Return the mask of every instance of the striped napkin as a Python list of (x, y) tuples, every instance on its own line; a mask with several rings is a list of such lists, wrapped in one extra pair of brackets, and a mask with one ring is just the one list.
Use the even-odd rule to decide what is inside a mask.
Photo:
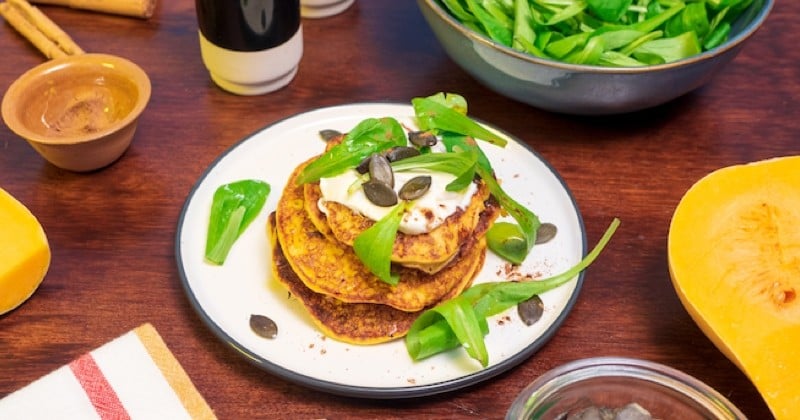
[(54, 419), (58, 418), (81, 419), (215, 419), (215, 415), (152, 325), (148, 323), (140, 326), (59, 368), (0, 400), (0, 419)]

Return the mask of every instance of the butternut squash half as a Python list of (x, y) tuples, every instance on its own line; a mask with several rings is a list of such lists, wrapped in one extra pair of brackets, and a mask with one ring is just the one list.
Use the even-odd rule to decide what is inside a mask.
[(44, 278), (50, 265), (51, 253), (45, 232), (36, 217), (20, 202), (0, 187), (0, 315), (15, 309), (30, 297), (38, 287)]
[(800, 156), (778, 158), (720, 169), (704, 177), (689, 189), (676, 208), (668, 233), (668, 262), (673, 285), (685, 308), (702, 330), (719, 349), (745, 373), (754, 384), (777, 419), (800, 419), (800, 292)]

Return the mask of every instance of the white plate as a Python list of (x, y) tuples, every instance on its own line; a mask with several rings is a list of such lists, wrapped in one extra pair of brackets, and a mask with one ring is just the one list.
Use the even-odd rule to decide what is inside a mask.
[[(257, 366), (287, 380), (336, 394), (372, 398), (402, 398), (434, 394), (457, 389), (491, 378), (522, 362), (536, 352), (556, 331), (577, 298), (583, 277), (542, 295), (546, 310), (541, 321), (527, 328), (513, 309), (490, 320), (490, 333), (485, 337), (491, 366), (483, 368), (460, 348), (419, 362), (412, 362), (402, 340), (371, 346), (347, 344), (326, 337), (316, 329), (300, 304), (287, 298), (287, 292), (270, 276), (270, 247), (266, 233), (266, 218), (275, 208), (287, 178), (296, 166), (310, 157), (322, 152), (324, 145), (318, 134), (321, 129), (333, 129), (346, 133), (365, 118), (391, 116), (412, 128), (413, 108), (409, 105), (368, 103), (329, 107), (297, 115), (271, 125), (236, 144), (214, 162), (195, 185), (182, 210), (176, 236), (176, 258), (183, 285), (190, 301), (203, 320), (218, 337)], [(575, 264), (586, 254), (586, 239), (581, 216), (572, 196), (561, 178), (539, 155), (508, 135), (490, 127), (510, 139), (505, 149), (480, 142), (506, 191), (519, 202), (535, 212), (541, 220), (557, 224), (558, 234), (551, 242), (535, 247), (519, 271), (540, 276), (559, 274)], [(208, 220), (213, 193), (220, 185), (242, 179), (259, 179), (270, 183), (272, 190), (262, 212), (235, 244), (222, 267), (210, 265), (203, 258)], [(262, 339), (249, 329), (250, 314), (263, 314), (274, 320), (280, 329), (275, 339)], [(475, 283), (499, 280), (505, 264), (490, 251)]]

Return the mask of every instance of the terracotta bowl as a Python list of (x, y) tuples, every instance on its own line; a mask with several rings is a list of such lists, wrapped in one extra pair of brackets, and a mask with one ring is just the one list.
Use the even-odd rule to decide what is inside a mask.
[(114, 56), (102, 54), (83, 54), (48, 61), (26, 72), (11, 85), (4, 96), (2, 104), (2, 117), (8, 127), (15, 133), (26, 140), (38, 153), (55, 166), (77, 172), (91, 171), (102, 168), (116, 161), (128, 148), (134, 135), (138, 118), (149, 100), (151, 89), (149, 78), (140, 67), (128, 60)]

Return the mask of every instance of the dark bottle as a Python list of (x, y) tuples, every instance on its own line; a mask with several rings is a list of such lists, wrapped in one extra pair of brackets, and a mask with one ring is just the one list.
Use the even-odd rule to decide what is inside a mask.
[(289, 40), (298, 30), (300, 26), (300, 0), (196, 0), (196, 11), (200, 31), (207, 40), (219, 47), (235, 51), (260, 51), (278, 46)]

